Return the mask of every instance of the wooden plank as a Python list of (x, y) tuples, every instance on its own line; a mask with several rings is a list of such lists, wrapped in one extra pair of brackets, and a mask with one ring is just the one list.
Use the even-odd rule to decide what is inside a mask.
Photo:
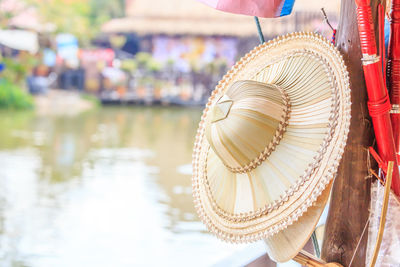
[[(367, 233), (366, 232), (362, 240), (360, 238), (369, 214), (368, 210), (370, 198), (370, 179), (365, 179), (368, 175), (367, 168), (367, 147), (373, 144), (373, 134), (372, 125), (367, 108), (367, 95), (361, 62), (361, 55), (357, 25), (355, 0), (342, 0), (341, 13), (337, 35), (337, 45), (343, 55), (349, 72), (351, 85), (352, 111), (351, 126), (347, 144), (333, 188), (330, 209), (326, 225), (322, 253), (322, 258), (328, 262), (337, 262), (349, 266), (359, 240), (360, 244), (351, 266), (360, 267), (365, 265)], [(371, 0), (374, 15), (378, 0)]]

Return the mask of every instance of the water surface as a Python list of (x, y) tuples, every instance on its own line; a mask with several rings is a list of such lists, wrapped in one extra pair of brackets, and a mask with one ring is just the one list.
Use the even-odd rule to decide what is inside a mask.
[(0, 266), (59, 266), (86, 266), (209, 266), (230, 254), (239, 247), (221, 242), (206, 232), (205, 227), (199, 222), (192, 203), (190, 174), (191, 170), (190, 164), (194, 138), (201, 113), (200, 109), (138, 107), (114, 108), (105, 107), (72, 117), (58, 116), (40, 116), (33, 113), (4, 111), (0, 113)]

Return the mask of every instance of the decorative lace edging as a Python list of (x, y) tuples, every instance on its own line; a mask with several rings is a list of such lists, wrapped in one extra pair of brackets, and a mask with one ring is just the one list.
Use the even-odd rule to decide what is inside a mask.
[[(196, 137), (193, 155), (193, 174), (192, 181), (195, 206), (200, 218), (206, 225), (208, 229), (220, 238), (226, 241), (233, 242), (249, 242), (259, 240), (272, 235), (286, 228), (297, 220), (309, 207), (313, 205), (319, 196), (336, 173), (346, 144), (350, 125), (351, 109), (350, 93), (348, 73), (342, 57), (338, 50), (326, 39), (313, 33), (306, 33), (302, 32), (289, 34), (275, 39), (254, 49), (239, 61), (224, 77), (213, 92), (204, 110)], [(231, 79), (238, 70), (240, 65), (246, 63), (257, 55), (260, 50), (264, 50), (278, 45), (284, 41), (294, 39), (303, 39), (305, 38), (310, 39), (323, 45), (326, 50), (326, 53), (337, 59), (340, 71), (339, 77), (343, 78), (343, 104), (336, 109), (343, 108), (343, 119), (344, 123), (342, 128), (343, 134), (342, 138), (338, 140), (339, 151), (336, 156), (332, 161), (329, 168), (323, 177), (319, 178), (318, 184), (307, 200), (300, 204), (296, 211), (292, 212), (289, 216), (283, 218), (277, 223), (272, 226), (268, 226), (268, 223), (260, 223), (254, 226), (250, 226), (247, 230), (237, 233), (237, 230), (232, 229), (233, 234), (219, 229), (227, 227), (219, 227), (210, 217), (205, 211), (202, 203), (201, 190), (201, 185), (199, 179), (199, 168), (198, 163), (201, 150), (201, 146), (203, 143), (203, 136), (204, 120), (215, 96), (221, 89), (227, 79)], [(247, 219), (256, 219), (255, 214), (250, 217), (246, 216)], [(335, 120), (332, 128), (336, 128), (337, 120)], [(243, 221), (233, 219), (233, 221)], [(284, 197), (287, 200), (289, 196)]]

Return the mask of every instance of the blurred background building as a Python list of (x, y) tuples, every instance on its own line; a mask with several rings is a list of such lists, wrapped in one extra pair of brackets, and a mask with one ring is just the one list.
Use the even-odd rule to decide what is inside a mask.
[[(31, 93), (39, 94), (47, 92), (47, 88), (76, 89), (85, 91), (97, 97), (104, 103), (118, 104), (123, 103), (143, 104), (202, 105), (220, 78), (235, 61), (259, 43), (253, 18), (247, 16), (230, 14), (214, 10), (198, 2), (189, 0), (177, 0), (165, 1), (161, 0), (93, 1), (50, 1), (51, 6), (42, 1), (2, 0), (0, 6), (4, 16), (0, 38), (3, 54), (16, 56), (19, 51), (28, 51), (35, 56), (36, 61), (32, 67), (32, 75), (26, 81)], [(316, 31), (329, 37), (333, 32), (323, 20), (320, 1), (296, 1), (293, 13), (289, 16), (273, 19), (261, 19), (261, 25), (267, 41), (277, 35), (295, 31)], [(338, 18), (339, 1), (325, 1), (323, 5), (331, 22), (334, 26)], [(66, 15), (59, 10), (64, 5)]]
[[(109, 39), (131, 41), (130, 45), (123, 45), (122, 50), (132, 54), (138, 51), (149, 53), (160, 65), (156, 72), (162, 72), (159, 83), (163, 85), (159, 97), (164, 100), (172, 96), (170, 100), (174, 103), (203, 103), (218, 80), (237, 59), (259, 43), (254, 21), (251, 17), (226, 13), (214, 10), (196, 1), (184, 1), (180, 0), (166, 1), (158, 0), (154, 1), (138, 0), (126, 1), (125, 10), (126, 17), (113, 19), (105, 23), (102, 27), (102, 31)], [(323, 23), (321, 10), (318, 1), (304, 1), (304, 3), (297, 5), (293, 14), (285, 18), (271, 19), (261, 19), (261, 25), (267, 40), (281, 34), (300, 30), (307, 31), (317, 31), (327, 35), (332, 34), (330, 29)], [(326, 7), (334, 24), (337, 20), (338, 2), (330, 1)], [(142, 84), (140, 76), (138, 78), (138, 88)], [(155, 80), (152, 86), (158, 92)], [(163, 79), (162, 73), (166, 74), (167, 80)]]

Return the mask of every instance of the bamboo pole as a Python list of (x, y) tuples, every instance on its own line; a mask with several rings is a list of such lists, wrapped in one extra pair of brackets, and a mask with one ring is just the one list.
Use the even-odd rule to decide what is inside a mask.
[(301, 250), (298, 255), (295, 256), (293, 260), (299, 263), (303, 266), (312, 267), (343, 267), (343, 266), (337, 263), (327, 263), (313, 255), (314, 254), (308, 253), (307, 251)]

